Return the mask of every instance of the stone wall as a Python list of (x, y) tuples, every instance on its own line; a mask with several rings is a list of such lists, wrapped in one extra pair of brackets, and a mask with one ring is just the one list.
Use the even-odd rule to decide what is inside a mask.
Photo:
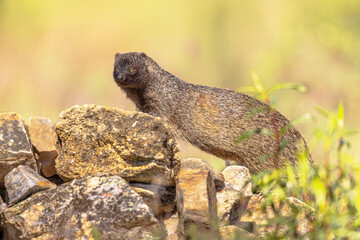
[[(185, 237), (192, 239), (239, 239), (256, 239), (264, 234), (264, 230), (256, 226), (265, 218), (259, 213), (250, 215), (251, 210), (256, 210), (261, 202), (261, 197), (252, 194), (249, 171), (243, 166), (229, 166), (220, 173), (203, 160), (193, 158), (181, 159), (176, 142), (168, 127), (159, 119), (143, 113), (124, 111), (120, 109), (94, 105), (72, 106), (59, 114), (60, 121), (54, 126), (48, 118), (31, 116), (28, 127), (18, 113), (0, 113), (0, 187), (3, 194), (0, 199), (1, 227), (3, 239), (176, 239)], [(252, 207), (247, 209), (249, 201)]]

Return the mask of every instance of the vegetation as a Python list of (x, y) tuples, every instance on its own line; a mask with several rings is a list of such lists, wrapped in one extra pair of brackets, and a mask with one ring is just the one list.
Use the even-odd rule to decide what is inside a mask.
[[(264, 213), (269, 205), (276, 215), (263, 227), (272, 227), (276, 230), (271, 232), (267, 235), (267, 239), (291, 239), (295, 238), (306, 239), (358, 239), (360, 232), (360, 187), (358, 183), (360, 179), (360, 171), (359, 164), (349, 152), (351, 145), (347, 137), (360, 132), (355, 129), (349, 130), (344, 127), (344, 104), (340, 103), (336, 112), (332, 113), (317, 107), (318, 112), (324, 117), (327, 124), (322, 128), (315, 129), (313, 136), (313, 142), (322, 147), (322, 159), (316, 159), (319, 165), (316, 169), (310, 167), (304, 153), (299, 155), (299, 166), (295, 168), (290, 167), (270, 172), (264, 172), (252, 177), (255, 189), (264, 195), (264, 204), (263, 209)], [(296, 205), (291, 206), (294, 214), (284, 217), (281, 213), (281, 206), (287, 203), (287, 197), (295, 197), (303, 200), (312, 207), (312, 211), (301, 218), (306, 218), (312, 227), (306, 234), (300, 235), (295, 226), (299, 224), (299, 218), (302, 213)], [(304, 87), (294, 84), (278, 84), (266, 91), (255, 74), (254, 77), (254, 87), (247, 87), (242, 89), (257, 92), (256, 96), (270, 105), (267, 111), (271, 111), (272, 107), (271, 94), (274, 89), (293, 89), (303, 91)], [(256, 134), (269, 134), (275, 137), (287, 130), (281, 129), (278, 133), (274, 134), (271, 129), (263, 131)], [(312, 118), (307, 114), (293, 121), (293, 123), (298, 123)], [(246, 133), (238, 139), (244, 142), (251, 134)], [(279, 146), (285, 146), (282, 141)]]

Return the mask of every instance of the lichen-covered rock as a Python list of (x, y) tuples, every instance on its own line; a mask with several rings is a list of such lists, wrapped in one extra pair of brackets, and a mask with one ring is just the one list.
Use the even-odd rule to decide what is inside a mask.
[(38, 163), (42, 173), (47, 177), (50, 177), (56, 174), (55, 167), (55, 160), (58, 155), (58, 151), (59, 147), (58, 137), (56, 133), (55, 128), (50, 119), (47, 118), (34, 116), (35, 117), (30, 117), (29, 124), (29, 133), (32, 145), (33, 145), (35, 150)]
[(71, 182), (63, 184), (54, 189), (50, 189), (34, 194), (29, 198), (11, 207), (8, 207), (2, 214), (5, 225), (4, 233), (6, 238), (15, 239), (94, 239), (96, 235), (96, 239), (143, 239), (154, 234), (165, 233), (158, 221), (151, 212), (150, 208), (145, 204), (141, 198), (128, 184), (125, 180), (118, 176), (96, 176), (75, 180)]
[(184, 235), (187, 234), (190, 228), (195, 227), (200, 232), (206, 232), (206, 230), (212, 230), (216, 221), (217, 216), (216, 203), (217, 205), (216, 196), (216, 191), (214, 181), (210, 172), (210, 171), (202, 169), (192, 169), (190, 170), (181, 170), (176, 178), (176, 188), (177, 208), (179, 216), (179, 232)]
[(277, 200), (274, 201), (273, 206), (267, 205), (262, 195), (260, 194), (254, 194), (251, 198), (249, 202), (248, 207), (241, 219), (241, 221), (246, 222), (255, 222), (257, 227), (256, 234), (260, 237), (264, 237), (268, 234), (274, 233), (276, 231), (280, 234), (284, 233), (287, 229), (286, 223), (279, 226), (271, 220), (275, 217), (274, 207), (279, 215), (276, 217), (286, 218), (292, 216), (293, 214), (297, 214), (296, 217), (291, 218), (296, 221), (290, 224), (295, 224), (296, 230), (296, 234), (299, 236), (303, 236), (308, 233), (309, 233), (312, 227), (310, 219), (307, 216), (312, 214), (313, 210), (310, 206), (299, 200), (295, 198), (291, 197), (287, 198), (285, 202), (281, 203)]
[(141, 196), (144, 201), (153, 211), (156, 216), (165, 216), (170, 215), (174, 212), (176, 195), (174, 187), (170, 187), (166, 188), (162, 186), (149, 184), (137, 183), (130, 183), (134, 190)]
[(61, 121), (57, 123), (56, 130), (61, 140), (62, 147), (60, 153), (56, 161), (56, 170), (59, 176), (66, 181), (100, 173), (108, 173), (114, 175), (118, 175), (129, 181), (151, 183), (162, 185), (174, 185), (174, 181), (172, 177), (174, 171), (178, 171), (179, 155), (176, 143), (174, 139), (160, 118), (156, 118), (145, 113), (124, 111), (120, 109), (93, 105), (84, 105), (82, 106), (74, 106), (62, 112), (59, 117)]
[(225, 179), (224, 187), (218, 190), (216, 197), (217, 197), (218, 207), (218, 215), (223, 226), (228, 224), (233, 225), (239, 223), (241, 217), (245, 211), (247, 207), (249, 201), (252, 195), (251, 187), (251, 183), (248, 182), (251, 178), (249, 170), (245, 167), (241, 166), (229, 166), (223, 170), (223, 174)]
[(32, 146), (29, 139), (24, 121), (19, 114), (15, 113), (0, 113), (0, 186), (3, 187), (4, 185), (4, 177), (14, 168), (20, 165), (27, 165), (37, 171), (37, 167), (32, 150)]
[(164, 219), (164, 224), (167, 234), (167, 236), (166, 240), (178, 240), (178, 225), (179, 221), (178, 214), (176, 213), (169, 218), (165, 220)]
[(223, 226), (219, 229), (221, 237), (222, 240), (245, 240), (254, 240), (259, 239), (254, 234), (247, 232), (247, 231), (236, 226), (228, 225), (230, 226)]
[(181, 165), (180, 169), (182, 170), (195, 169), (204, 169), (209, 170), (212, 175), (213, 178), (216, 186), (221, 186), (224, 182), (224, 178), (223, 174), (210, 165), (210, 164), (203, 160), (198, 158), (184, 158), (182, 159), (181, 160)]
[(56, 184), (53, 183), (37, 174), (34, 170), (29, 167), (25, 165), (20, 165), (12, 170), (12, 171), (5, 176), (5, 187), (6, 187), (9, 199), (9, 204), (15, 203), (24, 199), (28, 197), (37, 192), (56, 187)]

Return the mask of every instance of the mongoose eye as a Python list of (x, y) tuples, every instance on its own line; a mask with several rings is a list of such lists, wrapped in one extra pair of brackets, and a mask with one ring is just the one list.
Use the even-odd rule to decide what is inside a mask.
[(129, 71), (132, 75), (133, 74), (135, 73), (135, 69), (134, 68), (130, 68)]

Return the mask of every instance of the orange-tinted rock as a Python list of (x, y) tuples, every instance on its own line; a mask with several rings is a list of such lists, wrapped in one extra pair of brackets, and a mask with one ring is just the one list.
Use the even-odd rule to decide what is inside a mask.
[(50, 119), (42, 117), (31, 117), (29, 121), (29, 133), (31, 140), (31, 142), (38, 156), (37, 160), (40, 167), (41, 171), (46, 177), (50, 177), (56, 174), (55, 167), (55, 160), (58, 155), (59, 146), (58, 137), (56, 133), (55, 128)]
[(190, 229), (195, 227), (199, 232), (210, 230), (210, 232), (215, 225), (217, 216), (216, 203), (216, 191), (214, 181), (209, 170), (196, 169), (198, 170), (184, 170), (180, 171), (176, 178), (177, 207), (179, 215), (179, 233), (187, 235)]
[(222, 173), (218, 171), (210, 165), (210, 164), (203, 160), (198, 158), (182, 158), (181, 161), (180, 166), (181, 164), (181, 170), (198, 169), (203, 169), (208, 170), (210, 171), (215, 182), (216, 187), (217, 186), (221, 186), (224, 182), (224, 177)]
[(167, 237), (166, 240), (178, 240), (178, 225), (179, 221), (178, 214), (176, 213), (169, 218), (165, 220), (164, 221), (165, 228), (167, 233)]

